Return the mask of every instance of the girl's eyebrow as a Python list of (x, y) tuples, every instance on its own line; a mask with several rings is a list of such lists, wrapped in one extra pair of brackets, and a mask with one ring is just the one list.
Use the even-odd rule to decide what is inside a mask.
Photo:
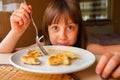
[(57, 25), (59, 24), (52, 24), (49, 26)]
[(76, 25), (78, 24), (71, 22), (73, 23), (68, 23), (68, 25)]
[(76, 24), (72, 22), (73, 23), (67, 23), (70, 24)]
[[(76, 25), (78, 24), (72, 22), (70, 23), (64, 24), (67, 25)], [(55, 23), (52, 24), (48, 26), (56, 26), (60, 24), (53, 24)]]
[(50, 25), (58, 25), (60, 23), (53, 23)]

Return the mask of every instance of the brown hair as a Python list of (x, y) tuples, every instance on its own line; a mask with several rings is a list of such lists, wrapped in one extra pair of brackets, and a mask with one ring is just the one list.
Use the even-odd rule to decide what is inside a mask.
[(54, 23), (58, 23), (59, 20), (63, 13), (63, 15), (68, 15), (65, 17), (68, 17), (69, 15), (70, 18), (74, 23), (79, 25), (79, 28), (77, 40), (74, 46), (77, 47), (85, 48), (86, 46), (87, 40), (86, 36), (85, 29), (83, 26), (82, 16), (81, 13), (79, 4), (77, 0), (52, 0), (49, 4), (45, 11), (45, 13), (43, 19), (43, 24), (42, 29), (45, 39), (46, 44), (50, 44), (49, 45), (51, 44), (49, 38), (48, 30), (48, 26), (51, 25), (52, 21), (53, 23), (53, 19), (55, 19)]

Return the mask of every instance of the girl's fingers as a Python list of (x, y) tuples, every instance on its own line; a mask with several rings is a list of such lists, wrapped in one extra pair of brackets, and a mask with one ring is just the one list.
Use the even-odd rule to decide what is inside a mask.
[(105, 79), (106, 78), (112, 74), (112, 73), (118, 65), (120, 62), (119, 58), (120, 58), (116, 53), (115, 56), (114, 54), (112, 58), (111, 56), (111, 58), (106, 65), (102, 73), (102, 75)]
[(30, 19), (30, 17), (28, 13), (27, 13), (25, 9), (21, 9), (20, 12), (23, 13), (23, 17), (24, 16), (28, 19)]
[(32, 9), (31, 5), (27, 5), (23, 3), (21, 3), (20, 8), (20, 9), (24, 9), (29, 13), (31, 13)]
[(16, 26), (20, 25), (24, 25), (22, 24), (24, 23), (22, 18), (13, 13), (11, 17), (11, 21), (15, 24), (16, 24)]
[[(18, 21), (20, 24), (21, 25), (21, 22), (24, 22), (22, 24), (26, 24), (29, 20), (30, 22), (30, 17), (26, 12), (24, 9), (19, 9), (21, 10), (17, 10), (12, 14), (14, 15), (19, 18), (15, 20)], [(23, 21), (21, 21), (22, 19)]]
[(28, 13), (25, 9), (21, 8), (23, 9), (16, 10), (15, 13), (21, 13), (22, 16), (23, 14), (26, 18), (30, 19), (30, 17)]
[(98, 74), (102, 74), (103, 71), (110, 58), (113, 56), (111, 55), (106, 53), (106, 54), (101, 57), (96, 67), (96, 73)]
[(26, 14), (26, 11), (22, 9), (18, 12), (16, 12), (16, 14), (17, 16), (22, 18), (23, 22), (26, 23), (30, 20), (30, 16), (29, 16), (27, 12)]
[[(115, 77), (116, 77), (120, 76), (118, 73), (120, 73), (120, 67), (118, 67), (120, 64), (120, 53), (116, 52), (112, 53), (107, 53), (101, 57), (101, 58), (96, 68), (96, 71), (97, 73), (102, 75), (102, 77), (106, 78), (110, 76)], [(117, 66), (117, 70), (116, 68)]]

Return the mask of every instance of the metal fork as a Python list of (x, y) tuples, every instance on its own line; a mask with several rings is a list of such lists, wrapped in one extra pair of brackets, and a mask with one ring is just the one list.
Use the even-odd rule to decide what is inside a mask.
[[(41, 44), (40, 41), (44, 36), (42, 36), (39, 38), (38, 34), (38, 30), (34, 20), (31, 14), (29, 14), (30, 17), (33, 25), (35, 29), (36, 33), (36, 39), (35, 37), (36, 43), (44, 55), (47, 55), (48, 54)], [(24, 3), (27, 4), (26, 0), (24, 0)]]
[(36, 39), (35, 37), (36, 43), (41, 50), (44, 55), (47, 55), (48, 54), (41, 44), (40, 41), (44, 36), (42, 36), (39, 38), (38, 34), (38, 30), (35, 23), (31, 14), (30, 13), (31, 20), (34, 27), (36, 31)]
[(41, 50), (44, 55), (47, 55), (48, 54), (41, 44), (40, 41), (44, 36), (42, 36), (39, 38), (38, 34), (38, 30), (35, 23), (31, 14), (30, 13), (31, 20), (34, 27), (36, 31), (36, 39), (35, 37), (36, 43)]

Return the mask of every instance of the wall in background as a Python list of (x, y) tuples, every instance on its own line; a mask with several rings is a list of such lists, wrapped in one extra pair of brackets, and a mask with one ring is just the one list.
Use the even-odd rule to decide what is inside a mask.
[[(111, 15), (111, 23), (109, 24), (112, 24), (114, 28), (114, 32), (116, 33), (120, 33), (120, 8), (119, 10), (120, 4), (119, 5), (120, 1), (120, 0), (111, 0), (111, 5), (110, 3), (111, 7), (111, 13), (110, 11)], [(95, 1), (93, 0), (79, 0), (80, 2), (87, 1)]]
[(113, 2), (112, 7), (113, 5), (112, 12), (112, 22), (114, 26), (115, 31), (116, 33), (120, 33), (120, 8), (119, 10), (120, 6), (120, 3), (119, 5), (120, 1), (120, 0), (113, 0), (112, 4)]
[(43, 16), (44, 15), (44, 11), (46, 8), (46, 7), (50, 1), (51, 0), (27, 0), (28, 4), (32, 5), (33, 9), (33, 18), (34, 18), (37, 25), (39, 29), (41, 29), (41, 25)]

